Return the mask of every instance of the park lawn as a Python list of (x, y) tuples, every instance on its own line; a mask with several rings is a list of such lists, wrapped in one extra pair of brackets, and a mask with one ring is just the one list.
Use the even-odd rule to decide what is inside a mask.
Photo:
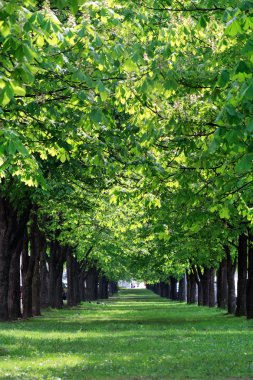
[(121, 290), (118, 295), (103, 303), (83, 303), (78, 307), (71, 309), (45, 311), (42, 317), (9, 323), (0, 323), (0, 379), (78, 379), (82, 380), (101, 379), (124, 379), (133, 380), (146, 379), (218, 379), (253, 378), (253, 321), (248, 321), (244, 318), (237, 318), (227, 315), (221, 310), (192, 306), (163, 299), (146, 290), (133, 289), (131, 290)]

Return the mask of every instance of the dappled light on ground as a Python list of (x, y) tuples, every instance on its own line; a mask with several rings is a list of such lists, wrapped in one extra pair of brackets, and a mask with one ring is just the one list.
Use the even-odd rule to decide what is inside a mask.
[(43, 317), (27, 321), (0, 324), (0, 379), (116, 379), (206, 379), (253, 378), (253, 322), (225, 315), (224, 311), (187, 305), (162, 299), (146, 290), (132, 289), (134, 290), (121, 290), (117, 296), (105, 302), (83, 303), (78, 308), (50, 311), (45, 312)]

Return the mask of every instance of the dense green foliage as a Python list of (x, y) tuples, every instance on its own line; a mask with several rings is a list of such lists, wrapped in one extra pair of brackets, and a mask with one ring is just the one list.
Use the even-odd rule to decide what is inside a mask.
[(73, 1), (12, 1), (2, 1), (0, 12), (1, 25), (0, 38), (1, 47), (0, 112), (0, 154), (1, 196), (10, 199), (21, 213), (23, 209), (36, 205), (39, 215), (39, 224), (48, 237), (56, 237), (61, 243), (72, 247), (79, 261), (92, 246), (90, 257), (112, 279), (135, 276), (150, 281), (156, 281), (169, 275), (180, 277), (192, 262), (197, 265), (217, 267), (224, 254), (224, 245), (229, 245), (234, 257), (238, 235), (251, 230), (252, 216), (251, 186), (253, 181), (252, 172), (252, 96), (252, 17), (253, 3), (249, 1), (195, 1), (145, 1), (103, 0), (97, 2)]

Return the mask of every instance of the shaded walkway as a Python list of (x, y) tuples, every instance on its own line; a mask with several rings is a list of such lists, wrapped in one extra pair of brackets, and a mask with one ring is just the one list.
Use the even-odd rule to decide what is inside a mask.
[(162, 299), (147, 290), (130, 289), (120, 291), (118, 295), (105, 302), (99, 303), (84, 303), (77, 308), (45, 312), (44, 317), (31, 320), (5, 324), (0, 324), (0, 379), (76, 379), (80, 380), (101, 379), (208, 379), (253, 378), (253, 322), (225, 315), (222, 311), (177, 303)]

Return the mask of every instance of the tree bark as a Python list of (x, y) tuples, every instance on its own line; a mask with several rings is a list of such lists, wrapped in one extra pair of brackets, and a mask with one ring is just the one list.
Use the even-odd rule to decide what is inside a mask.
[(201, 271), (199, 267), (196, 270), (196, 268), (193, 264), (192, 269), (197, 286), (198, 290), (198, 306), (202, 306), (203, 304), (203, 285), (201, 279), (202, 279), (202, 275)]
[(162, 281), (160, 283), (160, 296), (164, 298), (167, 296), (166, 285), (166, 283)]
[(239, 237), (238, 256), (238, 277), (237, 294), (236, 311), (235, 315), (237, 316), (241, 316), (246, 315), (246, 300), (247, 278), (247, 267), (248, 245), (248, 239), (246, 235), (242, 233)]
[(88, 270), (86, 282), (86, 292), (87, 300), (93, 301), (91, 300), (97, 300), (98, 296), (98, 273), (96, 268), (94, 267)]
[(248, 258), (248, 274), (247, 285), (246, 304), (247, 318), (249, 319), (253, 319), (253, 236), (251, 232), (249, 232), (249, 239)]
[(67, 252), (67, 279), (68, 283), (67, 300), (68, 306), (75, 306), (80, 302), (80, 298), (78, 272), (78, 264), (70, 249), (68, 249)]
[(220, 264), (217, 273), (217, 306), (220, 308), (225, 308), (227, 307), (228, 297), (228, 290), (227, 271), (227, 258), (223, 258), (223, 259)]
[(109, 291), (108, 289), (109, 295), (108, 293), (109, 297), (111, 297), (113, 296), (113, 284), (111, 280), (109, 283)]
[[(27, 209), (19, 218), (17, 211), (13, 206), (6, 198), (0, 197), (0, 301), (0, 320), (4, 321), (10, 318), (9, 312), (13, 317), (18, 314), (17, 309), (17, 297), (18, 289), (16, 289), (17, 283), (17, 278), (18, 274), (16, 273), (17, 267), (15, 261), (15, 257), (12, 262), (12, 255), (18, 255), (20, 250), (28, 217), (28, 213)], [(13, 265), (11, 269), (15, 271), (15, 279), (9, 290), (10, 272), (11, 261)]]
[(196, 303), (196, 283), (194, 275), (192, 272), (188, 272), (187, 275), (187, 302), (188, 304), (192, 304)]
[(171, 287), (170, 298), (175, 301), (178, 299), (177, 294), (177, 279), (173, 278), (175, 277), (170, 277), (170, 285)]
[[(49, 305), (53, 308), (63, 308), (63, 290), (62, 281), (63, 269), (64, 263), (66, 259), (67, 251), (68, 251), (70, 256), (71, 254), (70, 250), (66, 247), (62, 247), (57, 240), (50, 241), (49, 273)], [(72, 259), (68, 258), (69, 262)], [(70, 287), (72, 286), (71, 282)], [(71, 263), (72, 266), (72, 260)], [(68, 291), (69, 293), (69, 288)], [(71, 288), (70, 291), (71, 293)]]
[(41, 308), (45, 308), (49, 307), (49, 272), (47, 266), (46, 241), (45, 239), (45, 244), (43, 249), (41, 250), (40, 255), (40, 280), (41, 284), (40, 295)]
[(215, 272), (214, 268), (210, 268), (209, 271), (209, 307), (215, 307), (215, 291), (214, 284)]
[(80, 297), (80, 301), (85, 301), (85, 287), (84, 282), (85, 284), (85, 276), (86, 278), (85, 270), (82, 268), (80, 268), (79, 279), (79, 283)]
[(26, 232), (24, 240), (24, 242), (22, 250), (22, 298), (23, 312), (23, 316), (24, 318), (28, 318), (33, 316), (32, 309), (32, 281), (34, 265), (34, 260), (33, 256), (29, 255), (29, 246), (28, 233)]
[(39, 229), (38, 225), (37, 212), (37, 208), (34, 208), (32, 215), (32, 221), (30, 229), (30, 239), (31, 255), (33, 258), (34, 262), (32, 278), (32, 308), (33, 316), (41, 316), (40, 304), (41, 306), (40, 297), (40, 285), (41, 287), (40, 278), (40, 252), (42, 248), (42, 235)]
[(235, 279), (236, 263), (236, 259), (233, 263), (230, 251), (229, 246), (225, 246), (224, 249), (226, 253), (227, 263), (227, 276), (228, 294), (228, 298), (227, 307), (228, 313), (233, 314), (235, 313), (236, 307), (235, 285)]
[[(20, 264), (21, 248), (20, 246), (12, 256), (11, 261), (9, 274), (9, 278), (8, 301), (8, 308), (9, 318), (10, 320), (14, 320), (22, 317), (21, 310), (21, 300), (20, 277)], [(21, 239), (20, 242), (21, 244)]]
[(203, 306), (209, 306), (209, 297), (210, 293), (209, 291), (210, 273), (210, 269), (205, 267), (204, 266), (204, 271), (201, 279), (203, 290)]
[(109, 297), (108, 288), (108, 282), (105, 276), (103, 275), (102, 275), (99, 280), (99, 298), (102, 299), (107, 299)]
[(179, 289), (178, 300), (182, 302), (185, 302), (186, 298), (186, 277), (184, 274), (184, 277), (180, 279), (179, 284)]

